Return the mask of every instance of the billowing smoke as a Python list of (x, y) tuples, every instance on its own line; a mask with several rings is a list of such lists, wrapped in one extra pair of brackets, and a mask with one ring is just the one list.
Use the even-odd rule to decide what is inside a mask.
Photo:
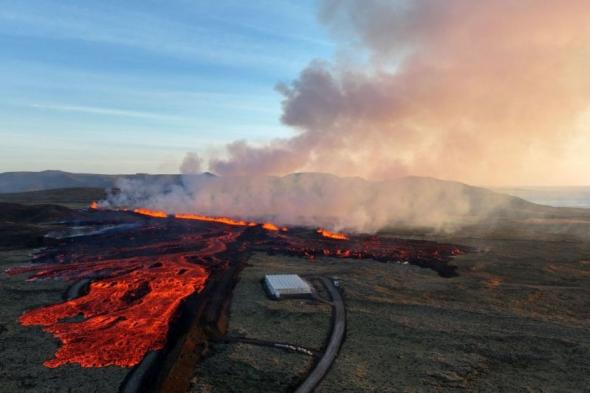
[(382, 180), (407, 175), (432, 176), (483, 185), (590, 183), (590, 155), (586, 154), (590, 146), (590, 2), (575, 0), (554, 2), (534, 0), (475, 1), (471, 0), (329, 0), (323, 2), (320, 18), (338, 41), (343, 41), (341, 58), (350, 60), (352, 51), (365, 61), (312, 62), (294, 82), (277, 86), (284, 97), (282, 121), (295, 129), (296, 135), (289, 139), (274, 140), (268, 146), (254, 147), (242, 141), (229, 144), (225, 159), (214, 159), (209, 162), (210, 171), (223, 175), (284, 174), (296, 171), (317, 171)]
[(202, 159), (195, 153), (187, 153), (181, 165), (180, 169), (181, 173), (186, 174), (198, 174), (202, 172), (201, 167), (202, 169)]
[[(282, 121), (295, 130), (292, 138), (274, 140), (259, 148), (239, 140), (227, 146), (225, 156), (209, 160), (209, 170), (221, 176), (193, 175), (202, 169), (200, 158), (189, 154), (183, 164), (183, 184), (167, 186), (126, 183), (121, 185), (123, 192), (111, 198), (110, 204), (148, 207), (173, 211), (272, 220), (280, 224), (327, 225), (332, 228), (371, 231), (393, 224), (434, 225), (440, 228), (503, 209), (513, 201), (456, 183), (444, 183), (430, 179), (402, 178), (408, 175), (437, 177), (481, 185), (590, 183), (590, 43), (590, 1), (495, 0), (491, 1), (457, 0), (325, 0), (321, 5), (320, 19), (342, 45), (333, 62), (314, 60), (293, 82), (276, 87), (284, 97)], [(286, 175), (295, 172), (319, 172), (337, 174), (345, 178), (315, 174)]]
[(102, 203), (103, 207), (146, 208), (174, 213), (194, 213), (213, 216), (226, 216), (263, 222), (269, 221), (281, 225), (322, 226), (330, 229), (362, 232), (373, 232), (389, 226), (426, 226), (441, 230), (452, 230), (467, 223), (475, 223), (487, 218), (503, 209), (509, 209), (512, 214), (521, 207), (515, 199), (483, 189), (434, 179), (409, 177), (392, 181), (375, 182), (356, 177), (341, 178), (334, 175), (315, 173), (299, 173), (281, 177), (267, 176), (243, 176), (183, 175), (181, 185), (168, 181), (158, 182), (122, 178), (118, 183), (119, 190)]

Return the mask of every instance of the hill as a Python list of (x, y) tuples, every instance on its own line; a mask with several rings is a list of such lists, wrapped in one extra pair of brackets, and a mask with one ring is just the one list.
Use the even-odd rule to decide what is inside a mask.
[(24, 204), (30, 205), (47, 204), (61, 205), (73, 208), (80, 208), (87, 207), (93, 201), (104, 199), (106, 196), (105, 188), (58, 188), (54, 189), (24, 192), (10, 193), (0, 193), (0, 202)]
[(146, 174), (119, 175), (89, 174), (74, 173), (52, 170), (38, 172), (10, 172), (0, 173), (0, 193), (12, 193), (53, 189), (68, 188), (108, 188), (113, 186), (117, 180), (121, 178), (172, 182), (178, 182), (181, 175), (174, 175), (160, 174), (156, 175)]
[(207, 173), (193, 176), (136, 174), (122, 175), (79, 174), (58, 171), (16, 172), (0, 174), (0, 191), (8, 189), (46, 189), (34, 191), (0, 194), (0, 202), (32, 204), (56, 204), (74, 208), (86, 207), (92, 200), (104, 199), (106, 188), (113, 187), (119, 179), (131, 180), (117, 183), (122, 192), (112, 201), (115, 206), (124, 205), (148, 206), (169, 211), (194, 211), (196, 205), (202, 214), (264, 218), (284, 224), (333, 226), (337, 229), (368, 232), (394, 227), (433, 227), (446, 230), (455, 230), (459, 227), (484, 224), (497, 227), (498, 223), (525, 222), (531, 227), (550, 220), (556, 231), (562, 229), (565, 223), (570, 227), (578, 225), (581, 220), (585, 226), (590, 220), (590, 209), (552, 207), (533, 203), (518, 197), (487, 189), (456, 182), (424, 177), (406, 177), (385, 181), (371, 181), (356, 177), (343, 177), (322, 173), (297, 173), (281, 176), (219, 177)]
[(571, 207), (590, 208), (590, 187), (579, 186), (575, 187), (530, 187), (508, 188), (499, 188), (495, 191), (519, 197), (529, 201), (544, 205), (560, 207), (567, 206)]

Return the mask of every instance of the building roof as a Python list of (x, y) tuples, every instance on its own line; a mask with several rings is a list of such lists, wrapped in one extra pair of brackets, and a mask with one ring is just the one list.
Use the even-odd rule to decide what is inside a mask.
[(266, 275), (265, 278), (269, 286), (278, 291), (291, 290), (297, 290), (303, 292), (311, 292), (310, 285), (305, 281), (298, 275), (294, 274), (276, 274), (274, 275)]

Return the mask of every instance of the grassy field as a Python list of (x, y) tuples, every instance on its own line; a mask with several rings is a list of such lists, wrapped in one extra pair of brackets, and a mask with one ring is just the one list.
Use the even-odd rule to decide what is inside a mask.
[(44, 234), (52, 230), (50, 223), (66, 219), (70, 216), (68, 209), (76, 209), (87, 208), (92, 201), (101, 199), (105, 197), (104, 189), (94, 188), (69, 188), (17, 193), (0, 193), (0, 249), (13, 249), (37, 247), (41, 245), (41, 239)]
[[(575, 241), (569, 243), (529, 240), (509, 240), (444, 238), (479, 248), (481, 252), (459, 257), (454, 262), (459, 268), (459, 277), (449, 279), (441, 278), (432, 271), (407, 265), (325, 258), (312, 262), (283, 256), (255, 255), (242, 275), (231, 310), (230, 330), (258, 338), (289, 341), (307, 345), (321, 341), (326, 331), (329, 310), (322, 311), (296, 301), (274, 302), (265, 299), (259, 280), (265, 272), (296, 272), (302, 274), (337, 276), (342, 279), (348, 315), (347, 338), (333, 368), (319, 387), (318, 392), (577, 392), (588, 383), (587, 372), (590, 368), (590, 243)], [(195, 392), (224, 392), (255, 391), (260, 381), (286, 381), (265, 391), (291, 391), (292, 385), (287, 382), (300, 380), (306, 370), (301, 359), (268, 349), (254, 349), (241, 345), (214, 346), (211, 356), (195, 369)]]
[(87, 207), (93, 201), (103, 199), (106, 195), (104, 189), (98, 188), (63, 188), (61, 189), (56, 189), (40, 191), (34, 191), (18, 193), (0, 193), (0, 202), (27, 204), (47, 204), (62, 205), (74, 209)]
[[(231, 311), (232, 317), (228, 335), (293, 344), (316, 350), (321, 350), (330, 328), (331, 306), (317, 301), (301, 299), (271, 300), (265, 294), (261, 281), (266, 273), (300, 273), (305, 262), (298, 258), (272, 258), (262, 254), (255, 254), (249, 261), (248, 266), (241, 274), (239, 283), (234, 293)], [(286, 352), (272, 348), (262, 347), (249, 344), (234, 343), (232, 344), (212, 344), (210, 355), (196, 371), (192, 392), (253, 392), (266, 391), (270, 392), (291, 391), (300, 381), (312, 365), (312, 358), (306, 355)], [(222, 373), (225, 377), (220, 379)]]

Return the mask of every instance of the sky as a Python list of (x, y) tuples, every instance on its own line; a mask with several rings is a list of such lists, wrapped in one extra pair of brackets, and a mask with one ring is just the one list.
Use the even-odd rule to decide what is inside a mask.
[(274, 138), (290, 136), (293, 131), (281, 123), (281, 96), (274, 90), (277, 83), (294, 79), (312, 58), (330, 56), (335, 46), (317, 20), (317, 4), (311, 0), (275, 1), (206, 0), (136, 1), (0, 0), (0, 138), (0, 171), (59, 169), (78, 172), (113, 173), (133, 173), (140, 172), (177, 173), (185, 153), (191, 151), (205, 155), (236, 139), (246, 138), (253, 143), (263, 143)]
[(575, 0), (552, 2), (540, 0), (504, 0), (484, 1), (462, 0), (322, 0), (319, 9), (319, 19), (338, 45), (338, 53), (352, 54), (312, 62), (290, 83), (279, 87), (283, 98), (282, 122), (299, 131), (293, 137), (276, 139), (263, 147), (240, 139), (226, 146), (227, 156), (208, 160), (208, 167), (221, 175), (282, 174), (300, 171), (319, 171), (374, 180), (385, 180), (408, 176), (426, 176), (486, 186), (590, 185), (590, 71), (590, 2)]
[(114, 1), (0, 0), (0, 171), (58, 169), (77, 172), (112, 173), (168, 173), (209, 171), (226, 176), (284, 175), (295, 172), (323, 172), (378, 181), (409, 176), (427, 176), (486, 186), (554, 186), (590, 184), (590, 32), (588, 1), (497, 0), (493, 1), (453, 0), (255, 0), (144, 0)]

